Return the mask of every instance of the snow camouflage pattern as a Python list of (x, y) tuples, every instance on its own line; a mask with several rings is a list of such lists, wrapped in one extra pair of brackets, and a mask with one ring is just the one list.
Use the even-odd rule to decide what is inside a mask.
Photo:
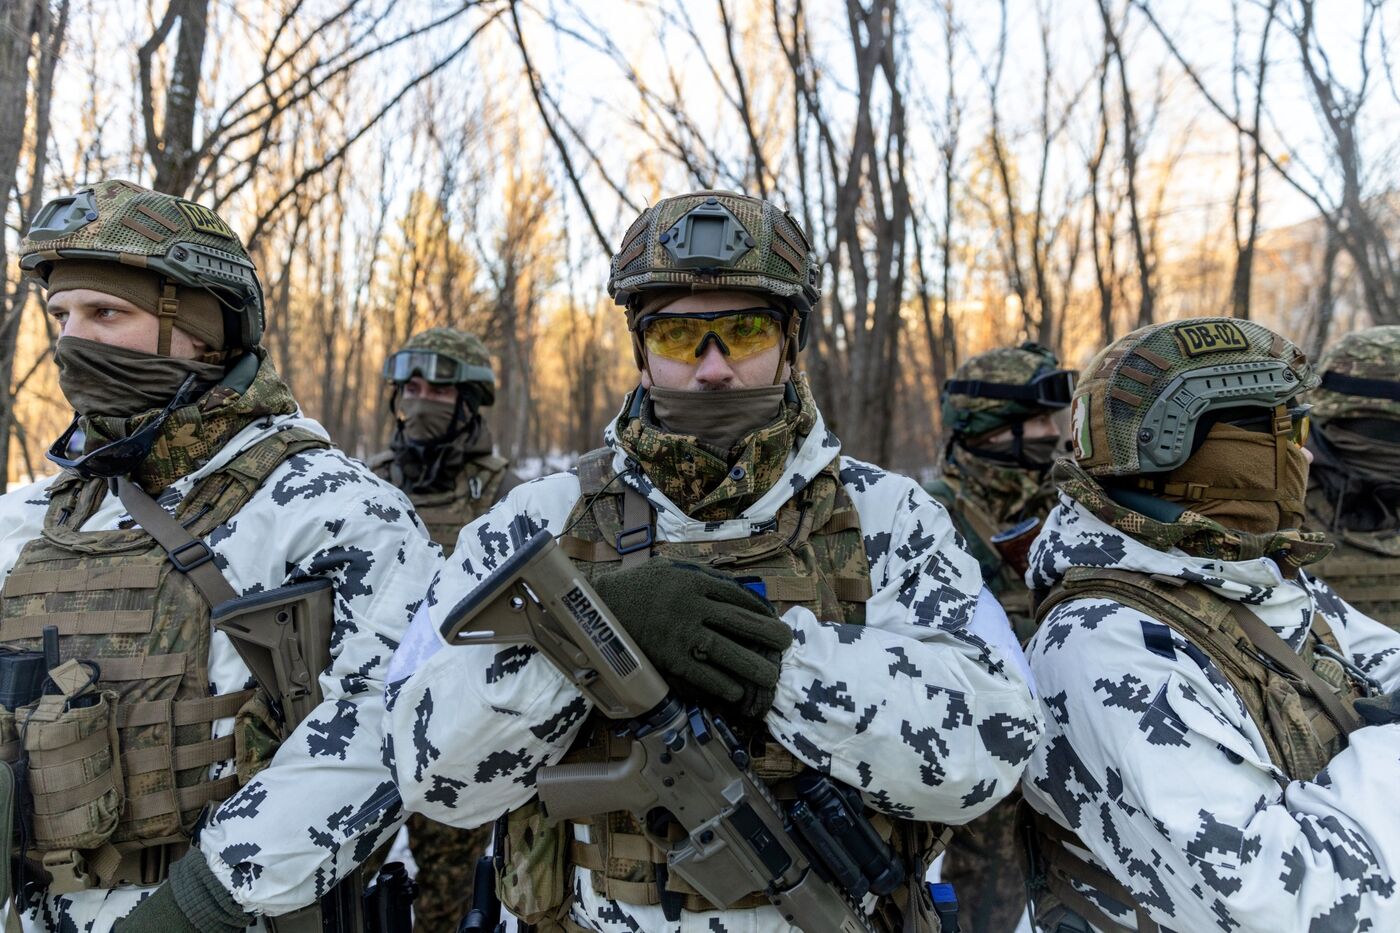
[[(268, 768), (221, 806), (197, 840), (215, 875), (249, 912), (279, 914), (313, 901), (390, 836), (402, 821), (396, 807), (386, 812), (381, 800), (393, 785), (380, 753), (379, 720), (382, 714), (384, 668), (441, 559), (402, 494), (335, 449), (296, 454), (279, 467), (245, 507), (205, 539), (234, 590), (249, 594), (303, 579), (326, 578), (333, 581), (335, 618), (331, 665), (319, 678), (326, 700), (289, 738)], [(105, 932), (151, 889), (123, 887), (48, 897), (24, 918), (25, 930)], [(0, 574), (7, 574), (23, 545), (40, 531), (51, 477), (0, 498)], [(231, 439), (204, 468), (175, 482), (157, 498), (170, 511), (199, 479), (270, 433), (298, 425), (324, 437), (319, 424), (295, 414), (260, 419)], [(251, 682), (249, 672), (224, 634), (214, 633), (209, 659), (213, 692), (238, 690)], [(109, 495), (84, 527), (91, 530), (131, 527), (131, 520), (116, 498)], [(231, 761), (210, 767), (211, 779), (230, 772)], [(229, 734), (233, 721), (215, 722), (213, 736)]]
[[(840, 480), (859, 512), (875, 593), (867, 604), (865, 627), (825, 624), (806, 608), (794, 607), (782, 616), (795, 632), (795, 643), (784, 655), (775, 703), (764, 722), (773, 737), (802, 761), (858, 788), (875, 809), (914, 819), (961, 824), (986, 811), (1011, 788), (1042, 729), (1005, 617), (981, 585), (977, 565), (959, 545), (947, 514), (910, 480), (853, 459), (840, 457)], [(559, 473), (519, 486), (488, 514), (463, 530), (456, 551), (430, 589), (390, 667), (386, 748), (407, 807), (459, 826), (479, 825), (529, 801), (537, 769), (560, 760), (592, 707), (535, 650), (523, 647), (445, 647), (437, 631), (445, 613), (516, 548), (540, 529), (559, 534), (580, 493), (576, 475)], [(738, 517), (709, 523), (687, 518), (646, 475), (629, 473), (622, 478), (656, 507), (657, 537), (664, 541), (704, 542), (762, 533), (779, 508), (839, 455), (839, 442), (814, 410), (813, 428), (799, 443), (780, 479)], [(772, 933), (793, 929), (771, 908), (684, 914), (679, 922), (667, 922), (660, 907), (623, 904), (597, 896), (585, 869), (575, 869), (573, 922), (598, 931), (742, 931)], [(605, 435), (619, 473), (629, 468), (610, 427)]]
[[(1400, 827), (1394, 819), (1394, 789), (1400, 779), (1400, 726), (1364, 727), (1313, 781), (1291, 781), (1270, 761), (1265, 741), (1226, 678), (1192, 643), (1142, 613), (1110, 600), (1069, 599), (1050, 610), (1028, 650), (1046, 714), (1047, 732), (1023, 779), (1022, 792), (1033, 807), (1080, 836), (1096, 861), (1128, 888), (1163, 931), (1380, 931), (1400, 928), (1400, 906), (1392, 871), (1400, 858)], [(1314, 611), (1322, 613), (1348, 657), (1390, 691), (1400, 687), (1400, 636), (1346, 604), (1324, 583), (1302, 572), (1287, 580), (1258, 540), (1244, 540), (1188, 512), (1178, 530), (1114, 506), (1090, 478), (1078, 470), (1062, 477), (1060, 502), (1033, 550), (1029, 584), (1047, 590), (1072, 567), (1107, 567), (1161, 575), (1200, 584), (1226, 599), (1240, 601), (1297, 650)], [(1305, 564), (1326, 545), (1284, 540), (1288, 564)], [(1135, 926), (1131, 912), (1090, 889), (1082, 891), (1129, 930)], [(1199, 557), (1183, 553), (1182, 542), (1195, 542)]]

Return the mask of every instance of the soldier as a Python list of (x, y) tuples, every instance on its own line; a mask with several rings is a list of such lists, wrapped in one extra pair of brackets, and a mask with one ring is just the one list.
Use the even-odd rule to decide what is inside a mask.
[(626, 812), (601, 815), (588, 824), (543, 831), (532, 785), (541, 765), (627, 751), (585, 699), (536, 651), (471, 647), (444, 650), (437, 629), (445, 613), (536, 531), (551, 531), (651, 660), (680, 694), (724, 714), (750, 742), (754, 769), (781, 788), (812, 767), (856, 789), (905, 861), (909, 882), (878, 903), (912, 930), (934, 929), (921, 879), (941, 835), (930, 822), (965, 823), (1010, 790), (1041, 729), (1009, 627), (944, 512), (912, 481), (840, 454), (840, 442), (826, 427), (796, 362), (819, 291), (819, 273), (806, 236), (790, 215), (761, 199), (725, 192), (701, 192), (663, 200), (637, 218), (612, 261), (609, 292), (626, 310), (640, 381), (604, 434), (607, 446), (583, 456), (576, 470), (525, 483), (462, 533), (450, 565), (433, 584), (394, 663), (387, 748), (408, 807), (455, 825), (474, 826), (500, 816), (503, 867), (497, 887), (509, 911), (542, 930), (779, 931), (793, 929), (757, 891), (721, 913), (663, 867), (640, 827)]
[[(942, 476), (926, 489), (947, 510), (981, 567), (984, 581), (1001, 602), (1020, 641), (1028, 640), (1033, 631), (1030, 594), (1024, 581), (1027, 549), (1056, 499), (1048, 471), (1062, 443), (1061, 429), (1053, 415), (1069, 405), (1074, 373), (1060, 368), (1054, 352), (1029, 341), (1019, 347), (994, 349), (965, 361), (942, 389), (943, 421), (950, 436), (945, 449)], [(1012, 933), (1025, 913), (1025, 886), (1016, 864), (1018, 848), (1015, 824), (1016, 801), (1011, 798), (955, 834), (941, 868), (942, 880), (953, 884), (970, 920), (962, 926), (971, 933)]]
[[(450, 328), (433, 328), (415, 335), (385, 361), (384, 377), (394, 385), (391, 401), (396, 423), (390, 449), (369, 460), (370, 469), (405, 492), (434, 540), (450, 555), (460, 530), (521, 482), (502, 457), (495, 456), (491, 434), (480, 408), (494, 404), (495, 381), (487, 348), (473, 335)], [(454, 930), (471, 905), (473, 869), (490, 839), (490, 826), (461, 830), (413, 813), (408, 822), (410, 848), (417, 866), (418, 894), (414, 902), (414, 926), (419, 933)]]
[[(1027, 641), (1034, 630), (1028, 590), (1024, 581), (1025, 555), (1002, 538), (1003, 533), (1021, 527), (1013, 542), (1028, 544), (1056, 499), (1048, 474), (1056, 452), (1062, 449), (1062, 431), (1053, 415), (1067, 406), (1073, 389), (1074, 372), (1061, 369), (1053, 352), (1030, 341), (1016, 348), (998, 348), (965, 361), (943, 388), (942, 411), (948, 436), (941, 477), (926, 488), (948, 511), (982, 568), (984, 581), (1001, 602), (1020, 640)], [(1004, 550), (1012, 555), (1011, 561), (1002, 557)]]
[(1308, 397), (1313, 406), (1313, 432), (1308, 446), (1314, 457), (1307, 500), (1310, 530), (1325, 531), (1337, 549), (1318, 566), (1318, 574), (1354, 607), (1394, 628), (1400, 628), (1400, 325), (1374, 327), (1345, 335), (1320, 361), (1321, 386)]
[(1331, 550), (1320, 535), (1300, 531), (1307, 485), (1309, 410), (1299, 399), (1319, 382), (1302, 352), (1289, 341), (1254, 322), (1204, 318), (1141, 327), (1096, 355), (1076, 389), (1071, 409), (1073, 457), (1055, 464), (1060, 498), (1031, 554), (1031, 577), (1041, 621), (1028, 652), (1047, 717), (1047, 733), (1022, 781), (1035, 847), (1031, 874), (1036, 921), (1042, 930), (1249, 931), (1400, 929), (1393, 869), (1400, 861), (1400, 825), (1392, 799), (1400, 776), (1400, 636), (1352, 607), (1306, 571)]
[[(262, 346), (263, 300), (255, 269), (237, 235), (210, 209), (124, 181), (107, 181), (45, 204), (21, 245), (20, 268), (47, 290), (47, 311), (61, 331), (54, 353), (61, 390), (78, 414), (48, 454), (63, 472), (0, 498), (1, 654), (7, 681), (51, 635), (62, 663), (50, 671), (49, 694), (25, 706), (0, 708), (4, 760), (22, 764), (28, 788), (19, 795), (24, 885), (17, 895), (26, 930), (107, 932), (119, 920), (124, 931), (235, 931), (315, 902), (398, 828), (398, 812), (376, 803), (393, 787), (380, 755), (383, 669), (440, 557), (399, 492), (331, 446), (321, 425), (303, 416)], [(262, 624), (287, 631), (275, 684), (257, 680), (227, 633)], [(77, 430), (84, 434), (81, 452), (68, 449)], [(302, 719), (289, 737), (283, 723)]]

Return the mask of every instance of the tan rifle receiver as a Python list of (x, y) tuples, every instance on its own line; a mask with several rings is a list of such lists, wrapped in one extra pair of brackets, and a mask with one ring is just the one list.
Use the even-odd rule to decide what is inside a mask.
[(649, 827), (648, 813), (659, 807), (668, 812), (687, 834), (677, 842), (651, 833), (652, 843), (667, 853), (667, 870), (681, 877), (710, 902), (724, 909), (754, 892), (763, 892), (788, 921), (808, 933), (876, 933), (872, 920), (833, 883), (822, 877), (788, 831), (780, 805), (748, 767), (748, 753), (721, 721), (672, 697), (664, 680), (546, 531), (526, 542), (449, 613), (439, 630), (449, 645), (524, 643), (535, 647), (606, 716), (616, 720), (634, 741), (627, 760), (544, 767), (537, 773), (536, 790), (545, 815), (552, 823), (626, 809)]

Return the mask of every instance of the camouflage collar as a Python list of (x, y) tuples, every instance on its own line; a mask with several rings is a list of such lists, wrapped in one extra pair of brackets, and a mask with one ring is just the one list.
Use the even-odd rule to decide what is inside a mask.
[(744, 437), (727, 458), (694, 436), (666, 431), (644, 410), (635, 418), (626, 410), (616, 423), (616, 446), (639, 464), (647, 477), (687, 515), (701, 521), (722, 521), (740, 514), (779, 481), (787, 467), (798, 439), (810, 431), (815, 421), (815, 403), (800, 376), (794, 382), (798, 398), (797, 404), (786, 403), (779, 417)]
[(1045, 515), (1055, 504), (1054, 486), (1047, 470), (1042, 478), (1029, 470), (980, 458), (973, 454), (953, 448), (949, 452), (942, 471), (950, 484), (959, 494), (972, 500), (1000, 526), (1009, 525), (1029, 515)]
[[(235, 435), (259, 418), (296, 412), (297, 407), (290, 390), (277, 373), (265, 351), (258, 349), (260, 364), (252, 383), (243, 392), (221, 383), (191, 404), (175, 410), (164, 425), (150, 454), (132, 476), (148, 492), (154, 494), (205, 465)], [(160, 413), (157, 409), (126, 418), (87, 416), (80, 420), (88, 449), (128, 436)]]
[(1324, 559), (1333, 549), (1323, 534), (1293, 530), (1262, 534), (1252, 534), (1233, 530), (1188, 509), (1173, 523), (1164, 523), (1132, 510), (1114, 501), (1098, 483), (1071, 460), (1061, 459), (1056, 462), (1053, 474), (1058, 489), (1104, 523), (1154, 550), (1165, 551), (1175, 548), (1189, 555), (1225, 562), (1254, 560), (1264, 556), (1272, 559), (1286, 578), (1294, 578), (1298, 569)]

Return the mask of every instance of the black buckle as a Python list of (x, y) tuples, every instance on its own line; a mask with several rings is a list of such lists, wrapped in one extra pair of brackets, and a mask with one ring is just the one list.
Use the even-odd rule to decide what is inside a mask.
[[(186, 573), (212, 560), (214, 556), (212, 551), (204, 541), (196, 539), (183, 544), (167, 553), (175, 569), (182, 573)], [(185, 561), (179, 555), (192, 548), (198, 548), (203, 550), (193, 560)]]
[[(650, 548), (654, 542), (654, 534), (652, 526), (648, 524), (620, 531), (615, 538), (615, 548), (620, 555), (625, 555), (639, 551), (646, 548)], [(624, 539), (644, 532), (645, 537), (637, 543), (624, 545)]]

